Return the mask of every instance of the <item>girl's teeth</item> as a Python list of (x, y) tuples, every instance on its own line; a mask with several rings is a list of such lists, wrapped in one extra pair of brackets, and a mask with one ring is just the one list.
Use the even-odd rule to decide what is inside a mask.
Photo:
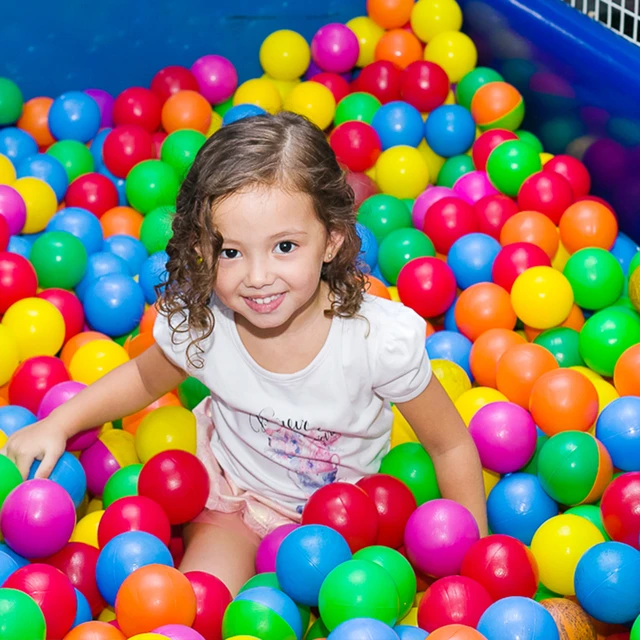
[(276, 299), (278, 297), (276, 296), (269, 296), (271, 297), (263, 298), (257, 298), (251, 299), (258, 304), (267, 304)]

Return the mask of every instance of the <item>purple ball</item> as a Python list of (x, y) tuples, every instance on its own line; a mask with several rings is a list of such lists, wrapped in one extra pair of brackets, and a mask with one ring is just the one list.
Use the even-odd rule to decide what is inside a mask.
[(93, 443), (93, 444), (83, 451), (80, 457), (80, 462), (85, 471), (87, 479), (87, 487), (90, 493), (94, 495), (102, 495), (105, 486), (110, 477), (121, 468), (115, 457), (108, 448), (100, 439)]
[(428, 209), (436, 202), (446, 197), (456, 196), (453, 190), (448, 187), (438, 186), (429, 186), (425, 191), (416, 198), (412, 210), (412, 220), (413, 226), (421, 231), (423, 230), (425, 216)]
[(168, 624), (154, 629), (152, 633), (162, 634), (171, 640), (205, 640), (201, 634), (195, 630), (184, 625), (178, 624)]
[(469, 426), (469, 432), (477, 447), (483, 467), (491, 471), (503, 474), (517, 471), (527, 464), (535, 452), (537, 437), (536, 426), (530, 414), (523, 408), (511, 402), (493, 402), (479, 409), (471, 420)]
[(435, 499), (423, 504), (410, 516), (405, 529), (405, 548), (410, 562), (423, 573), (437, 578), (459, 574), (463, 559), (471, 545), (479, 539), (479, 530), (476, 521), (468, 510), (456, 502), (446, 499)]
[(352, 69), (356, 64), (359, 54), (359, 42), (357, 37), (346, 25), (338, 23), (330, 23), (320, 28), (313, 37), (311, 44), (311, 54), (313, 59), (322, 70), (335, 73), (343, 73)]
[(212, 105), (220, 104), (232, 97), (238, 85), (238, 77), (237, 72), (233, 64), (225, 57), (218, 55), (205, 55), (195, 61), (191, 68), (191, 71), (197, 80), (200, 92)]
[(255, 561), (256, 573), (276, 572), (276, 556), (282, 542), (287, 535), (300, 526), (300, 525), (293, 523), (279, 526), (264, 537), (261, 542), (258, 548)]
[(76, 523), (76, 516), (73, 501), (65, 489), (60, 485), (48, 479), (35, 479), (24, 482), (13, 490), (7, 497), (0, 512), (0, 526), (7, 545), (18, 554), (29, 559), (45, 558), (58, 552), (66, 545), (70, 538)]
[(101, 116), (100, 123), (100, 128), (108, 128), (113, 126), (113, 109), (115, 98), (107, 92), (101, 89), (88, 89), (84, 92), (95, 100), (94, 101), (98, 104)]
[(24, 226), (26, 219), (26, 205), (22, 197), (19, 192), (9, 185), (0, 185), (0, 215), (4, 217), (7, 221), (9, 228), (10, 235), (15, 235), (20, 233)]
[(453, 187), (454, 194), (458, 196), (470, 204), (474, 204), (483, 197), (490, 195), (494, 195), (499, 193), (497, 189), (491, 184), (485, 171), (472, 171), (458, 178)]

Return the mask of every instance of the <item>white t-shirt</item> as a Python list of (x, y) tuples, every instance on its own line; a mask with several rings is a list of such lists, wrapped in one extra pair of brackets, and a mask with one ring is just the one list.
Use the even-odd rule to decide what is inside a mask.
[(335, 481), (355, 482), (364, 476), (378, 472), (382, 458), (389, 450), (393, 417), (389, 402), (404, 402), (415, 398), (427, 387), (432, 373), (425, 347), (426, 325), (423, 319), (403, 304), (367, 295), (356, 318), (334, 317), (325, 344), (310, 364), (296, 373), (273, 373), (258, 365), (245, 348), (239, 336), (232, 311), (215, 299), (210, 303), (216, 322), (211, 336), (202, 342), (204, 366), (196, 370), (186, 360), (187, 334), (178, 334), (173, 345), (167, 318), (159, 314), (154, 327), (154, 337), (168, 358), (187, 373), (197, 378), (212, 391), (211, 411), (215, 427), (211, 441), (212, 450), (221, 468), (238, 487), (261, 495), (293, 512), (300, 513), (307, 499), (316, 489)]

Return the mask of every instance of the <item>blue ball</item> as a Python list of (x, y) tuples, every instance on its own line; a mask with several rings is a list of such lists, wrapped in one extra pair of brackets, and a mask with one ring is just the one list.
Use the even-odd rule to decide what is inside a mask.
[(470, 111), (461, 105), (442, 105), (430, 113), (424, 125), (426, 142), (435, 153), (446, 158), (466, 153), (471, 147), (475, 140), (476, 126)]
[(285, 537), (280, 546), (276, 558), (276, 575), (282, 590), (297, 603), (317, 607), (320, 588), (327, 575), (338, 565), (351, 559), (352, 553), (344, 537), (334, 529), (321, 525), (306, 525), (295, 529)]
[(143, 292), (145, 300), (149, 304), (153, 304), (158, 297), (154, 286), (162, 284), (167, 281), (168, 275), (166, 268), (166, 264), (169, 258), (166, 251), (159, 251), (149, 256), (145, 261), (140, 269), (139, 282)]
[(546, 521), (559, 513), (558, 505), (546, 493), (537, 477), (527, 473), (515, 473), (504, 476), (493, 488), (487, 500), (487, 510), (490, 530), (495, 534), (505, 534), (516, 538), (525, 544), (530, 545), (534, 534), (539, 527)]
[(4, 554), (9, 556), (17, 563), (19, 567), (27, 566), (30, 561), (24, 558), (15, 552), (3, 542), (0, 542), (0, 554)]
[(597, 419), (595, 436), (605, 447), (611, 456), (614, 467), (624, 471), (640, 471), (640, 398), (635, 396), (624, 396), (616, 399), (606, 406)]
[(295, 633), (296, 638), (301, 638), (303, 633), (302, 623), (299, 610), (291, 598), (286, 594), (280, 590), (268, 587), (257, 587), (241, 592), (233, 601), (246, 601), (260, 604), (274, 612), (288, 624)]
[(360, 223), (356, 223), (356, 231), (361, 241), (361, 247), (359, 257), (368, 267), (370, 272), (376, 267), (378, 255), (378, 244), (374, 234), (369, 228)]
[(75, 618), (71, 628), (74, 628), (79, 625), (93, 620), (93, 618), (89, 604), (85, 596), (77, 589), (75, 589), (77, 608)]
[(469, 360), (472, 342), (462, 334), (457, 332), (444, 330), (445, 331), (439, 331), (429, 336), (426, 340), (426, 349), (428, 354), (431, 359), (444, 359), (454, 362), (464, 369), (471, 380), (473, 379)]
[(86, 250), (88, 255), (101, 251), (104, 239), (102, 227), (99, 220), (94, 214), (87, 210), (79, 207), (66, 207), (61, 210), (51, 218), (46, 227), (46, 231), (67, 231), (73, 235), (81, 241)]
[(116, 536), (108, 542), (100, 552), (96, 566), (96, 578), (99, 591), (108, 604), (113, 605), (118, 591), (125, 579), (138, 568), (153, 564), (158, 564), (173, 567), (173, 559), (167, 547), (156, 537), (149, 533), (141, 531), (129, 531)]
[(116, 188), (118, 195), (118, 206), (128, 206), (128, 200), (126, 194), (126, 179), (120, 178), (117, 177), (113, 174), (103, 165), (97, 169), (98, 173), (110, 179)]
[(575, 572), (574, 583), (578, 601), (588, 614), (601, 621), (614, 624), (623, 624), (633, 622), (640, 613), (640, 552), (629, 545), (618, 542), (604, 542), (592, 547), (580, 558)]
[(22, 236), (14, 235), (10, 237), (7, 252), (15, 253), (22, 256), (27, 259), (29, 259), (32, 243), (28, 240)]
[(492, 270), (495, 259), (502, 247), (498, 241), (491, 236), (481, 233), (471, 233), (460, 238), (454, 242), (449, 251), (447, 258), (447, 264), (451, 267), (459, 288), (464, 289), (481, 282), (492, 282)]
[(147, 258), (148, 254), (146, 249), (140, 240), (124, 234), (118, 234), (105, 239), (103, 247), (105, 251), (112, 253), (121, 258), (127, 263), (130, 273), (134, 276), (139, 274), (142, 265)]
[(266, 114), (266, 111), (257, 105), (249, 104), (239, 104), (230, 108), (223, 117), (222, 124), (224, 126), (245, 118), (260, 115)]
[(551, 614), (540, 604), (534, 600), (520, 596), (512, 596), (499, 600), (488, 607), (482, 615), (478, 624), (477, 630), (492, 640), (512, 640), (516, 638), (520, 640), (559, 640), (559, 633), (558, 628)]
[(613, 246), (610, 251), (622, 266), (625, 276), (628, 275), (629, 266), (632, 260), (639, 249), (638, 245), (625, 234), (623, 232), (619, 232)]
[(105, 139), (112, 130), (111, 128), (104, 128), (97, 133), (91, 144), (90, 151), (94, 161), (95, 172), (104, 167), (103, 150)]
[(459, 332), (459, 330), (455, 318), (455, 308), (457, 301), (457, 297), (456, 299), (445, 313), (444, 318), (444, 329), (448, 331)]
[(49, 129), (54, 138), (58, 140), (71, 139), (85, 143), (94, 138), (98, 132), (101, 118), (100, 109), (94, 99), (82, 91), (71, 91), (57, 97), (51, 105), (48, 116), (48, 123)]
[(429, 634), (425, 631), (417, 627), (410, 626), (404, 625), (398, 625), (393, 628), (400, 640), (426, 640)]
[(420, 113), (414, 106), (402, 101), (395, 101), (385, 104), (376, 111), (371, 124), (380, 138), (383, 151), (394, 146), (403, 145), (417, 147), (423, 139), (424, 133), (424, 122)]
[[(59, 459), (49, 477), (50, 480), (60, 485), (65, 489), (72, 499), (76, 508), (80, 505), (85, 496), (87, 485), (85, 471), (78, 459), (69, 452), (64, 452)], [(28, 477), (28, 479), (33, 479), (38, 468), (40, 467), (41, 461), (37, 460), (32, 463)]]
[(35, 155), (27, 157), (18, 164), (16, 170), (18, 178), (25, 177), (35, 177), (47, 183), (53, 190), (57, 198), (58, 202), (62, 201), (69, 185), (67, 173), (61, 162), (56, 158), (47, 154), (39, 153)]
[(336, 627), (328, 636), (327, 640), (399, 640), (399, 635), (390, 627), (384, 623), (376, 619), (364, 618), (356, 618), (346, 621)]
[(85, 294), (84, 303), (85, 316), (88, 324), (95, 330), (112, 337), (122, 336), (132, 331), (139, 323), (144, 312), (145, 300), (143, 292), (139, 284), (130, 276), (122, 274), (110, 274), (95, 280), (90, 284)]
[(10, 575), (12, 575), (20, 566), (16, 560), (8, 554), (0, 551), (0, 585), (4, 583)]
[(38, 154), (38, 146), (34, 138), (27, 132), (21, 129), (14, 127), (8, 127), (0, 129), (0, 153), (8, 157), (12, 162), (16, 166), (29, 157)]
[(37, 421), (36, 416), (30, 411), (22, 406), (14, 405), (8, 405), (0, 407), (0, 428), (8, 437), (17, 431)]
[(131, 274), (128, 264), (125, 260), (111, 252), (105, 251), (101, 251), (88, 256), (87, 264), (83, 278), (75, 289), (75, 293), (82, 302), (90, 285), (97, 279), (106, 275), (119, 274), (130, 276)]

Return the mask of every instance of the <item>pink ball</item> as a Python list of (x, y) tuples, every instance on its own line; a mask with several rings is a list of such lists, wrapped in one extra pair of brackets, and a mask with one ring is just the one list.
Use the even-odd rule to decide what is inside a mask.
[(87, 488), (92, 495), (98, 496), (102, 495), (105, 486), (110, 477), (121, 468), (119, 463), (109, 448), (99, 439), (82, 452), (80, 458), (80, 462), (85, 471), (87, 479)]
[(423, 230), (425, 215), (430, 206), (442, 198), (447, 197), (455, 196), (454, 191), (447, 187), (437, 186), (429, 186), (425, 191), (416, 198), (412, 210), (412, 222), (415, 229)]
[(516, 404), (509, 402), (493, 402), (481, 408), (472, 418), (469, 425), (469, 432), (477, 447), (483, 467), (487, 469), (501, 474), (515, 472), (527, 464), (535, 452), (537, 439), (536, 426), (528, 411)]
[(325, 71), (336, 73), (342, 73), (348, 71), (354, 67), (359, 55), (359, 42), (357, 37), (346, 25), (338, 23), (330, 23), (320, 28), (313, 37), (311, 44), (311, 55), (316, 64)]
[(257, 551), (255, 564), (257, 573), (275, 572), (276, 562), (276, 556), (280, 546), (285, 537), (295, 529), (299, 527), (299, 524), (292, 523), (282, 525), (273, 530), (262, 539)]
[(8, 185), (0, 185), (0, 216), (4, 217), (8, 223), (10, 235), (15, 235), (21, 232), (24, 226), (26, 219), (26, 205), (20, 193), (12, 187)]
[(68, 542), (76, 523), (76, 516), (73, 501), (65, 489), (57, 483), (47, 479), (33, 479), (25, 482), (14, 489), (7, 497), (0, 512), (0, 528), (9, 547), (21, 556), (31, 559), (48, 557), (60, 551)]
[(166, 636), (170, 640), (204, 640), (204, 637), (197, 631), (184, 625), (178, 624), (168, 624), (157, 628), (151, 632)]
[(499, 193), (497, 189), (491, 184), (485, 171), (472, 171), (458, 178), (453, 187), (455, 194), (469, 203), (474, 204), (483, 197), (490, 195), (495, 195)]
[(235, 68), (231, 61), (224, 57), (219, 55), (205, 55), (195, 61), (191, 68), (191, 71), (196, 79), (201, 94), (213, 105), (222, 103), (231, 98), (238, 85), (238, 76)]
[(409, 518), (405, 531), (405, 547), (407, 555), (413, 566), (423, 573), (437, 578), (459, 573), (463, 559), (471, 545), (479, 539), (479, 530), (476, 521), (467, 509), (454, 501), (446, 499), (435, 499), (421, 505)]

